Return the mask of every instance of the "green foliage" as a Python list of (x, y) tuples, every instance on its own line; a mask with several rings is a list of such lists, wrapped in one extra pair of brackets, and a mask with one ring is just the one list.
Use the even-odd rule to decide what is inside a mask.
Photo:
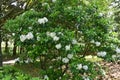
[(3, 66), (3, 71), (0, 72), (0, 79), (3, 80), (39, 80), (41, 79), (35, 78), (31, 78), (30, 76), (23, 73), (19, 70), (11, 66), (5, 66), (4, 68)]

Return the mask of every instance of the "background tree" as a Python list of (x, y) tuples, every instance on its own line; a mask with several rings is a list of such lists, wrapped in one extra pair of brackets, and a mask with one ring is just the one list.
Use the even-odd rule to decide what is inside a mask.
[(1, 45), (2, 39), (4, 34), (7, 34), (3, 32), (5, 32), (5, 30), (3, 28), (4, 22), (5, 24), (6, 20), (13, 19), (18, 15), (22, 13), (26, 10), (30, 9), (33, 5), (34, 4), (36, 4), (34, 2), (36, 1), (34, 0), (0, 0), (0, 66), (2, 66), (2, 50)]

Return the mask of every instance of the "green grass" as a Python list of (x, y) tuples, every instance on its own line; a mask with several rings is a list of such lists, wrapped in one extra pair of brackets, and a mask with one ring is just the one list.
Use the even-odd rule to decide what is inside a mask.
[(22, 71), (23, 73), (31, 75), (32, 77), (36, 77), (40, 76), (40, 68), (39, 63), (34, 64), (36, 63), (32, 64), (34, 63), (30, 63), (28, 64), (25, 63), (21, 64), (15, 64), (14, 67)]
[[(38, 71), (34, 68), (33, 67), (30, 67), (30, 63), (29, 66), (28, 65), (27, 66), (25, 64), (20, 66), (19, 65), (13, 66), (10, 65), (8, 66), (8, 65), (4, 65), (3, 68), (2, 72), (0, 72), (0, 80), (43, 80), (39, 78), (36, 74), (37, 74), (39, 71)], [(29, 73), (33, 73), (35, 76), (34, 76), (33, 75), (31, 76), (31, 74), (29, 74)], [(35, 73), (35, 71), (34, 70), (36, 70), (37, 73)], [(28, 73), (28, 71), (32, 71)], [(19, 66), (19, 67), (18, 67)], [(31, 69), (31, 70), (30, 70)], [(26, 71), (27, 71), (27, 72)]]

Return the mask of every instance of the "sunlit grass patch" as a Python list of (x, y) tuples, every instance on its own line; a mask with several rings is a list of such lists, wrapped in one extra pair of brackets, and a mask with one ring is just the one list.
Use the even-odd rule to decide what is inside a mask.
[(99, 62), (103, 60), (103, 59), (96, 56), (90, 55), (86, 56), (85, 55), (85, 59), (92, 62)]

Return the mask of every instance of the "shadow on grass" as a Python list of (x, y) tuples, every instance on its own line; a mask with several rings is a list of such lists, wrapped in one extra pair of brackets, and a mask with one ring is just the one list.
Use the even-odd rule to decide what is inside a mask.
[(32, 63), (26, 64), (27, 63), (19, 64), (15, 64), (14, 67), (20, 70), (24, 73), (29, 75), (33, 77), (40, 77), (41, 76), (40, 73), (41, 69), (40, 68), (40, 63), (38, 62), (34, 63)]

